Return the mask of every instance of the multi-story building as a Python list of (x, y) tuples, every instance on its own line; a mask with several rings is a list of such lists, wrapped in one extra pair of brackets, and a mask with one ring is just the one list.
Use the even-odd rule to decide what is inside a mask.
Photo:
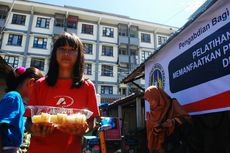
[[(90, 10), (68, 6), (59, 6), (29, 1), (17, 0), (0, 0), (0, 23), (1, 33), (0, 42), (1, 46), (0, 51), (1, 56), (13, 67), (22, 66), (28, 67), (33, 66), (38, 68), (45, 73), (47, 73), (49, 57), (55, 36), (66, 31), (67, 32), (75, 33), (80, 37), (84, 44), (85, 48), (85, 57), (86, 61), (85, 68), (85, 73), (95, 84), (97, 93), (101, 95), (101, 102), (109, 102), (129, 93), (127, 85), (118, 83), (137, 66), (141, 63), (163, 43), (164, 43), (171, 34), (178, 28), (170, 26), (133, 19), (126, 16), (119, 15)], [(138, 83), (143, 84), (143, 80)]]

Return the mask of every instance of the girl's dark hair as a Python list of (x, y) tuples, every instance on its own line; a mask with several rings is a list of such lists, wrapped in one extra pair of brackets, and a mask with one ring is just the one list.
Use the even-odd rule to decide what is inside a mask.
[(15, 89), (24, 83), (25, 80), (29, 78), (34, 78), (36, 80), (41, 79), (39, 78), (43, 77), (43, 75), (39, 69), (32, 67), (28, 68), (27, 67), (26, 71), (17, 77), (16, 82)]
[(77, 55), (77, 59), (73, 69), (72, 75), (72, 77), (73, 75), (71, 88), (77, 88), (81, 86), (84, 80), (83, 78), (84, 66), (84, 54), (83, 45), (79, 37), (74, 34), (66, 33), (60, 35), (59, 36), (55, 42), (53, 48), (51, 55), (49, 68), (46, 81), (49, 87), (50, 86), (55, 86), (56, 83), (58, 79), (59, 70), (59, 66), (56, 57), (57, 48), (62, 47), (67, 45), (76, 49), (78, 53)]
[(15, 87), (16, 79), (16, 75), (13, 68), (5, 62), (5, 61), (0, 55), (0, 79), (6, 80), (5, 81), (7, 86), (6, 91), (13, 90)]

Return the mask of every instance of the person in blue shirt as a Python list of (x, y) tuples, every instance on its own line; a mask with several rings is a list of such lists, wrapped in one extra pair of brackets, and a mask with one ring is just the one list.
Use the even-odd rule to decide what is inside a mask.
[(39, 69), (30, 67), (32, 68), (27, 68), (25, 72), (18, 76), (15, 81), (13, 80), (15, 86), (13, 87), (11, 86), (12, 91), (7, 92), (3, 97), (0, 102), (0, 153), (18, 153), (18, 151), (23, 139), (24, 127), (24, 117), (23, 117), (25, 110), (23, 99), (25, 99), (29, 97), (32, 88), (35, 81), (43, 76), (43, 75)]

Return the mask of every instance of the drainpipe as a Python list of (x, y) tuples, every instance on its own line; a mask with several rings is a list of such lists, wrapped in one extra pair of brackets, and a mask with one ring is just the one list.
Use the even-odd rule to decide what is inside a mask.
[[(129, 75), (131, 72), (131, 58), (130, 45), (130, 27), (131, 23), (128, 23), (128, 42), (127, 49), (129, 58), (127, 59), (129, 60), (128, 71)], [(130, 88), (130, 84), (127, 84), (127, 94), (125, 95), (129, 95)]]
[(27, 58), (29, 50), (30, 35), (31, 33), (32, 26), (34, 14), (34, 9), (33, 11), (34, 7), (32, 5), (31, 8), (31, 15), (30, 16), (28, 29), (26, 35), (26, 39), (25, 48), (23, 56), (23, 61), (22, 66), (26, 67)]
[(69, 14), (67, 10), (65, 15), (67, 16), (65, 16), (64, 25), (64, 32), (67, 32), (67, 24), (68, 14)]
[(127, 49), (129, 57), (129, 74), (131, 71), (131, 58), (130, 45), (130, 25), (131, 25), (129, 22), (128, 27), (128, 42)]
[(100, 35), (100, 23), (102, 18), (100, 17), (97, 23), (97, 33), (96, 48), (96, 58), (95, 73), (95, 84), (96, 92), (98, 93), (99, 92), (98, 89), (98, 82), (99, 68), (99, 51), (100, 47), (99, 49), (100, 45), (99, 47), (100, 43), (100, 39), (99, 41)]
[(154, 39), (154, 48), (156, 51), (157, 47), (157, 38), (156, 31), (157, 30), (153, 31)]

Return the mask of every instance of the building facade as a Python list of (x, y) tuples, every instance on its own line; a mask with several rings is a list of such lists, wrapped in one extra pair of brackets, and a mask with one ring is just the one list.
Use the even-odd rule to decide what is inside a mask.
[[(141, 63), (162, 44), (164, 43), (171, 34), (178, 29), (175, 27), (154, 23), (133, 19), (125, 16), (90, 10), (68, 6), (60, 6), (21, 0), (0, 0), (0, 26), (1, 30), (0, 41), (0, 55), (13, 67), (23, 66), (28, 67), (32, 66), (39, 68), (45, 75), (48, 69), (50, 52), (56, 36), (64, 32), (68, 32), (77, 34), (83, 42), (85, 47), (85, 75), (93, 81), (95, 85), (97, 93), (101, 95), (101, 103), (110, 102), (121, 97), (129, 94), (135, 87), (119, 83), (122, 79)], [(144, 85), (144, 80), (140, 80), (137, 84)]]

